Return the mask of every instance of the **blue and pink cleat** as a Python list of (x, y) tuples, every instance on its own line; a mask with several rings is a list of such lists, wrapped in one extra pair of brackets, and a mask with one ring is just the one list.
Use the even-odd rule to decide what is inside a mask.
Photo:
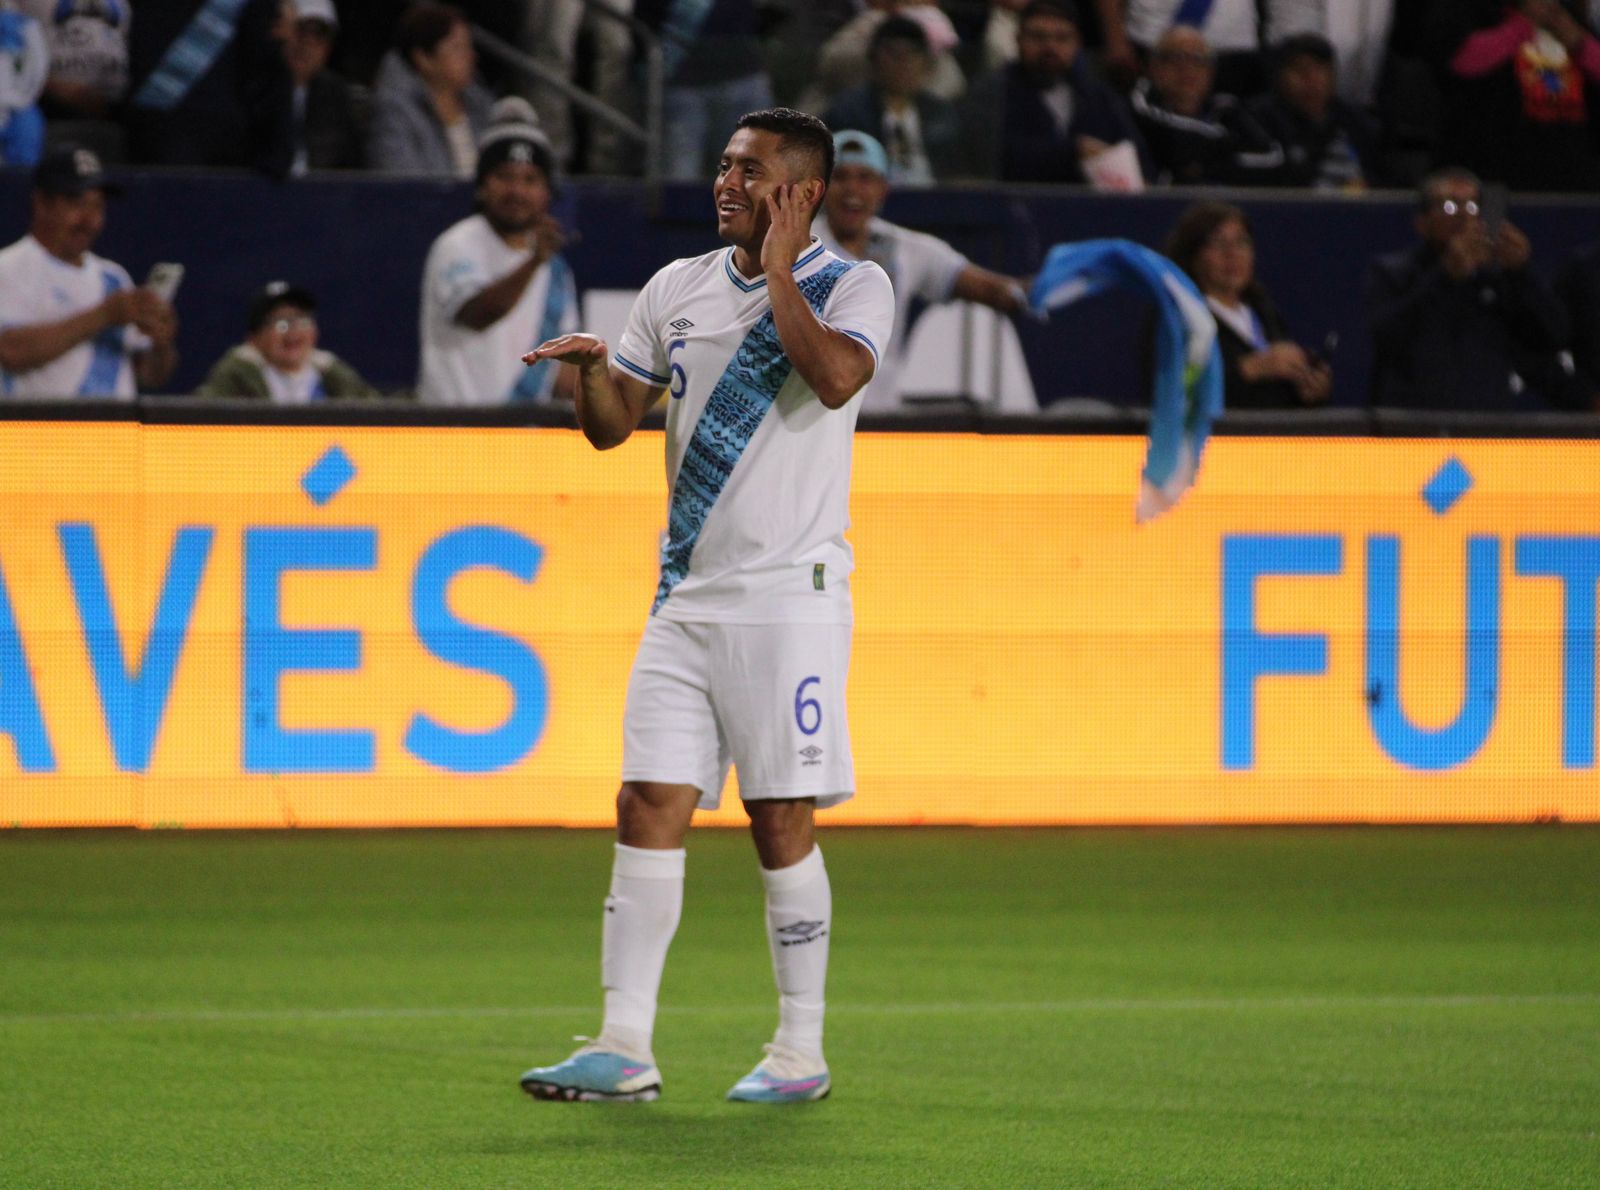
[(825, 1063), (820, 1057), (809, 1058), (783, 1045), (769, 1044), (764, 1047), (766, 1057), (728, 1092), (727, 1099), (732, 1101), (777, 1104), (798, 1103), (819, 1100), (827, 1096), (831, 1089), (831, 1079)]
[(660, 1098), (662, 1076), (652, 1061), (639, 1059), (604, 1048), (598, 1043), (591, 1042), (582, 1047), (566, 1060), (553, 1066), (530, 1069), (520, 1077), (520, 1086), (535, 1099), (571, 1102), (649, 1102)]

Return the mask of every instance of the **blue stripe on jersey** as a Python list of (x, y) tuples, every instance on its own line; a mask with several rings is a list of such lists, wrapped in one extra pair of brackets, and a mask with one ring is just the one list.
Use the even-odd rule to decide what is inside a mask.
[(665, 386), (671, 384), (671, 378), (658, 376), (619, 353), (613, 357), (614, 362), (625, 369), (656, 386)]
[(874, 357), (875, 363), (880, 361), (879, 351), (873, 342), (864, 335), (857, 332), (847, 330), (842, 332), (847, 335), (856, 339), (868, 347)]
[[(558, 255), (550, 258), (546, 266), (550, 271), (544, 310), (536, 337), (529, 349), (558, 336), (572, 294), (571, 271), (563, 257)], [(525, 367), (509, 395), (508, 400), (514, 404), (537, 401), (553, 383), (553, 374), (558, 365), (558, 361), (546, 359), (530, 367)]]
[[(742, 291), (748, 293), (765, 287), (767, 283), (764, 275), (753, 282), (744, 282), (734, 269), (731, 262), (735, 249), (729, 248), (724, 256), (725, 272), (732, 283)], [(792, 271), (797, 271), (816, 258), (825, 250), (825, 246), (819, 242), (797, 260), (792, 267)]]
[[(659, 609), (674, 589), (688, 574), (692, 552), (710, 513), (739, 460), (793, 369), (792, 363), (784, 352), (770, 308), (751, 328), (716, 383), (691, 436), (671, 494), (667, 542), (662, 547), (660, 581), (651, 614)], [(835, 259), (798, 284), (801, 293), (819, 317), (839, 278), (854, 264)]]
[[(117, 384), (124, 358), (124, 339), (126, 328), (120, 324), (107, 328), (94, 337), (91, 343), (92, 352), (90, 365), (76, 395), (90, 397), (115, 396)], [(106, 297), (123, 288), (120, 278), (110, 271), (103, 271), (103, 283)]]

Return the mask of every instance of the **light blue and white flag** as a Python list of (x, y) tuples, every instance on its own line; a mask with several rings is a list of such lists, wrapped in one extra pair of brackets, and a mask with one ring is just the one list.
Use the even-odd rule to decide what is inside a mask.
[(1136, 243), (1116, 238), (1059, 244), (1051, 248), (1029, 294), (1031, 309), (1043, 315), (1106, 289), (1123, 288), (1145, 293), (1154, 300), (1158, 313), (1153, 393), (1150, 410), (1148, 447), (1136, 515), (1144, 523), (1170, 508), (1194, 482), (1213, 420), (1223, 408), (1223, 369), (1215, 320), (1192, 281), (1172, 261)]

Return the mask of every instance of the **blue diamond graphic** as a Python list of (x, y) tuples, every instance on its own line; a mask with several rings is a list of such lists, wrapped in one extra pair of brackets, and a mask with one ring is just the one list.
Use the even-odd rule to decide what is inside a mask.
[(329, 448), (301, 478), (301, 487), (318, 507), (328, 504), (356, 475), (356, 469), (349, 456), (336, 444)]
[(1419, 493), (1435, 514), (1441, 516), (1448, 512), (1471, 487), (1473, 482), (1471, 475), (1457, 457), (1451, 457), (1439, 469)]

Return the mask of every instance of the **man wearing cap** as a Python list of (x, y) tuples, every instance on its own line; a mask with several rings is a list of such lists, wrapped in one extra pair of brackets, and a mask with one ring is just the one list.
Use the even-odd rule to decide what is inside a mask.
[(109, 186), (98, 157), (89, 149), (64, 144), (48, 152), (34, 172), (29, 234), (0, 252), (0, 395), (22, 397), (86, 397), (132, 399), (139, 386), (157, 390), (171, 375), (177, 361), (175, 345), (177, 322), (171, 306), (148, 287), (135, 287), (125, 268), (90, 251), (104, 227)]
[(503, 100), (495, 106), (508, 118), (492, 123), (479, 144), (477, 171), (477, 213), (448, 228), (432, 245), (425, 264), (421, 295), (419, 399), (433, 405), (480, 406), (547, 401), (554, 395), (570, 400), (573, 380), (553, 361), (524, 369), (519, 357), (543, 341), (577, 329), (577, 301), (572, 272), (560, 252), (565, 234), (548, 212), (552, 194), (553, 158), (547, 138), (531, 121), (526, 101)]
[(285, 405), (302, 405), (329, 399), (380, 395), (349, 365), (331, 353), (317, 348), (316, 300), (308, 290), (281, 280), (270, 283), (252, 298), (248, 314), (248, 336), (245, 342), (231, 349), (212, 369), (195, 395), (243, 399), (262, 399)]
[(865, 132), (849, 130), (835, 133), (835, 169), (815, 230), (823, 244), (846, 260), (873, 260), (889, 275), (896, 295), (894, 328), (877, 373), (862, 395), (865, 412), (883, 412), (901, 407), (899, 375), (911, 326), (913, 304), (941, 304), (954, 299), (976, 302), (1011, 315), (1027, 308), (1025, 289), (1017, 280), (980, 268), (939, 238), (892, 224), (877, 215), (889, 193), (889, 165), (885, 148)]
[(294, 17), (283, 43), (283, 54), (291, 78), (294, 152), (290, 173), (296, 177), (312, 170), (361, 168), (364, 160), (364, 133), (356, 113), (356, 103), (351, 85), (327, 67), (339, 22), (332, 0), (293, 0)]

